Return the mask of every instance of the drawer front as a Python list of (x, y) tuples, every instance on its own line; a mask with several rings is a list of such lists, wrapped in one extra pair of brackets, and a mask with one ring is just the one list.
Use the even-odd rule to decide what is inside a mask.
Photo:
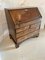
[(35, 20), (34, 20), (24, 23), (20, 24), (22, 23), (18, 24), (16, 24), (15, 27), (15, 29), (21, 28), (26, 26), (31, 25), (42, 21), (39, 19)]
[[(16, 29), (16, 33), (19, 33), (28, 29), (29, 29), (29, 26), (26, 26), (18, 29)], [(31, 25), (30, 24), (30, 26), (31, 26)]]
[(32, 24), (30, 24), (29, 25), (16, 29), (16, 33), (18, 33), (28, 29), (31, 27), (32, 28), (39, 28), (37, 26), (41, 25), (41, 22), (40, 21)]
[(29, 38), (34, 36), (39, 33), (39, 30), (37, 30), (33, 32), (23, 36), (19, 38), (17, 38), (17, 43), (19, 43)]
[(39, 29), (40, 23), (37, 23), (35, 24), (27, 26), (25, 29), (22, 28), (23, 31), (16, 33), (16, 37), (18, 38), (25, 35), (30, 33), (38, 29)]

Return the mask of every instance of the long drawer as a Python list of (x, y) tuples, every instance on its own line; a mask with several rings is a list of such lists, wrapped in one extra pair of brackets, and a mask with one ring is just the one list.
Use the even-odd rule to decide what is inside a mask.
[(30, 25), (25, 28), (26, 27), (22, 28), (23, 31), (16, 33), (16, 37), (18, 38), (23, 36), (27, 34), (36, 30), (39, 29), (40, 23), (41, 22), (34, 24)]
[(17, 24), (15, 24), (15, 29), (21, 28), (26, 26), (34, 24), (38, 22), (41, 22), (41, 20), (39, 19), (35, 20), (33, 20), (26, 23), (22, 23), (21, 25), (21, 23)]
[[(30, 28), (31, 26), (33, 29), (34, 26), (38, 27), (36, 26), (41, 24), (41, 21), (35, 21), (37, 22), (33, 22), (33, 24), (28, 24), (27, 26), (21, 27), (17, 29), (16, 28), (16, 33), (18, 33)], [(28, 23), (30, 23), (29, 21)], [(35, 24), (36, 24), (36, 25), (35, 26)]]
[(39, 33), (39, 29), (35, 31), (23, 36), (19, 38), (17, 38), (17, 43), (19, 43), (29, 38), (34, 36), (35, 35)]

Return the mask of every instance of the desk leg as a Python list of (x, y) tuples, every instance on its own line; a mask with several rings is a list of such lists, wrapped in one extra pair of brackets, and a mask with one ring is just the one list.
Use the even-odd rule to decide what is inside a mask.
[(15, 41), (12, 37), (11, 34), (9, 34), (10, 38), (11, 39), (12, 39), (15, 44), (15, 47), (18, 48), (19, 46), (20, 45), (16, 42)]

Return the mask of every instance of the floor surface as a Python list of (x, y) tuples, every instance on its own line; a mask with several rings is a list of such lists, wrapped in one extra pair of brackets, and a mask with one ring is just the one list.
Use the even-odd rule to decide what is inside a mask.
[(26, 41), (20, 44), (20, 47), (16, 49), (15, 46), (15, 45), (11, 39), (7, 36), (0, 44), (0, 60), (45, 60), (45, 30), (41, 30), (40, 33), (39, 37), (37, 38), (33, 38), (29, 39)]

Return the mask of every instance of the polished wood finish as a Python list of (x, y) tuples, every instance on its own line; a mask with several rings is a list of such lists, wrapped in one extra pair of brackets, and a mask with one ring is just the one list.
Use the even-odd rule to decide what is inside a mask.
[(5, 9), (5, 12), (8, 26), (9, 31), (9, 35), (11, 39), (15, 42), (17, 48), (18, 46), (19, 48), (19, 44), (24, 41), (28, 39), (29, 38), (34, 37), (38, 37), (39, 35), (40, 27), (41, 23), (41, 19), (42, 17), (37, 7), (32, 7), (34, 8), (28, 8), (14, 9)]

